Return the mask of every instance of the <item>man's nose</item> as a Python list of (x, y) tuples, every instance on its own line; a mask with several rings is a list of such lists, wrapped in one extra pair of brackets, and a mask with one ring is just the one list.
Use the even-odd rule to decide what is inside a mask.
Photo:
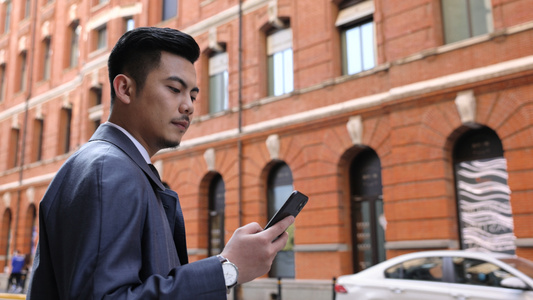
[(192, 115), (194, 111), (194, 106), (192, 100), (193, 99), (188, 98), (183, 101), (182, 102), (179, 107), (179, 109), (180, 113), (190, 115)]

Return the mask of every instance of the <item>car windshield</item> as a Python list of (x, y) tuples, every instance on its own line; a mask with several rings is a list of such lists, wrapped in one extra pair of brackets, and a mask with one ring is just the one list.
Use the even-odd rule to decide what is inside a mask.
[(529, 277), (533, 279), (533, 262), (529, 261), (529, 260), (517, 257), (518, 258), (513, 258), (499, 259), (502, 261), (517, 269)]

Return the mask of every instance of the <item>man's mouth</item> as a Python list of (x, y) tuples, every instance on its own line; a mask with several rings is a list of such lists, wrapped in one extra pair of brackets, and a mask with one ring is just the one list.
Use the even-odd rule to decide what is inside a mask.
[(189, 126), (189, 121), (182, 119), (178, 120), (174, 120), (173, 119), (172, 124), (176, 126), (182, 130), (187, 130)]

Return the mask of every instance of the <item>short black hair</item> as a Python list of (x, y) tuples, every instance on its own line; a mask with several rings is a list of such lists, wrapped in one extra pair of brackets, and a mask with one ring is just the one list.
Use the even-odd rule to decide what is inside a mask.
[(200, 52), (199, 46), (191, 36), (178, 30), (170, 28), (148, 27), (139, 27), (125, 33), (118, 41), (111, 52), (108, 61), (108, 70), (111, 89), (111, 105), (113, 105), (116, 94), (113, 85), (113, 81), (116, 76), (120, 74), (124, 74), (129, 76), (136, 82), (137, 90), (142, 90), (148, 73), (159, 66), (162, 51), (168, 52), (182, 57), (193, 63), (199, 58)]

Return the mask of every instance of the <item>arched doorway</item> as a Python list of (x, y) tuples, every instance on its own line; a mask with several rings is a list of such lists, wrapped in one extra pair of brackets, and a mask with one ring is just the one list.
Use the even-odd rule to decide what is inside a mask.
[(352, 233), (352, 242), (353, 266), (354, 272), (358, 272), (378, 263), (385, 260), (386, 255), (385, 250), (385, 234), (386, 222), (383, 209), (382, 184), (381, 175), (381, 165), (380, 160), (375, 151), (370, 148), (365, 148), (359, 152), (353, 160), (350, 166), (350, 182)]
[[(288, 165), (284, 162), (280, 162), (271, 169), (268, 179), (267, 200), (268, 198), (268, 219), (270, 219), (283, 204), (293, 190), (293, 180), (292, 173)], [(289, 234), (289, 239), (283, 250), (277, 253), (268, 276), (276, 278), (280, 277), (287, 278), (295, 278), (295, 263), (293, 247), (294, 247), (294, 225), (292, 225), (286, 230)]]

